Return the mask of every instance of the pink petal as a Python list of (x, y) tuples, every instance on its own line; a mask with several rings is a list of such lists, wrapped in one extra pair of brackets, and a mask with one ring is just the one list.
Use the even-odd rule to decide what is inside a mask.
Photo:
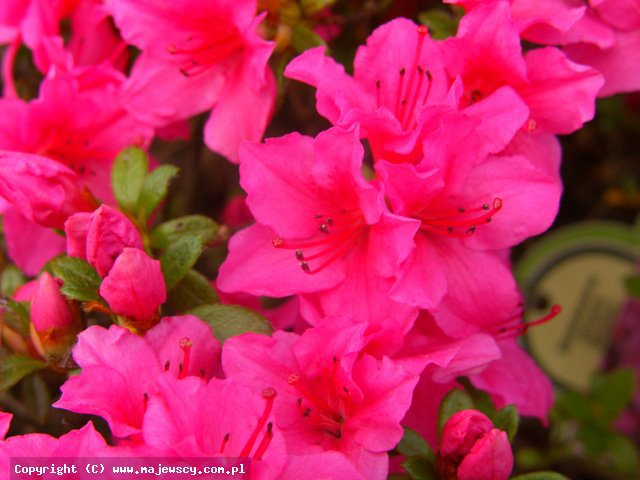
[(141, 250), (133, 248), (124, 248), (122, 253), (116, 260), (108, 275), (104, 279), (100, 287), (100, 294), (107, 302), (113, 311), (141, 322), (148, 320), (157, 312), (159, 306), (166, 301), (166, 288), (159, 261), (149, 257)]

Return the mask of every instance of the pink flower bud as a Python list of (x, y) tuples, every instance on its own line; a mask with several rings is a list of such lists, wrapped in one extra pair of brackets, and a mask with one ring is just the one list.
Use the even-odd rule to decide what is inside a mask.
[(139, 327), (148, 328), (157, 314), (158, 307), (166, 301), (166, 288), (159, 261), (151, 258), (141, 250), (133, 248), (125, 248), (116, 260), (108, 274), (104, 279), (100, 288), (100, 295), (104, 298), (115, 313), (129, 318), (139, 323)]
[(106, 276), (113, 265), (115, 260), (122, 252), (125, 247), (131, 247), (137, 249), (143, 249), (142, 239), (137, 229), (124, 214), (106, 205), (102, 205), (91, 216), (86, 239), (86, 253), (87, 261), (96, 269), (100, 276)]
[(45, 271), (38, 280), (32, 298), (31, 310), (32, 332), (32, 339), (37, 348), (43, 356), (51, 355), (55, 356), (65, 354), (75, 341), (78, 330), (78, 319), (77, 314), (60, 292), (60, 284)]
[(64, 224), (64, 228), (66, 235), (66, 249), (69, 256), (86, 259), (86, 245), (87, 235), (92, 214), (87, 212), (83, 212), (72, 215), (68, 218)]
[(455, 414), (448, 420), (443, 429), (441, 443), (437, 461), (437, 468), (441, 478), (449, 480), (507, 480), (513, 466), (513, 456), (506, 432), (495, 428), (487, 416), (476, 410), (463, 410)]
[(38, 155), (5, 151), (0, 153), (0, 194), (18, 210), (21, 214), (33, 222), (42, 226), (62, 229), (65, 221), (69, 216), (76, 212), (93, 210), (95, 201), (88, 192), (80, 184), (78, 177), (71, 169), (60, 163)]

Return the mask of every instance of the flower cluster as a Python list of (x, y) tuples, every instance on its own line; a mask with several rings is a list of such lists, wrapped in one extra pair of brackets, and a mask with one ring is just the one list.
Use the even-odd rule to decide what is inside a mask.
[[(278, 102), (275, 76), (268, 63), (289, 27), (285, 24), (270, 41), (264, 38), (275, 13), (256, 0), (62, 0), (49, 2), (5, 0), (0, 7), (0, 43), (4, 45), (3, 96), (0, 100), (0, 198), (7, 255), (32, 280), (9, 293), (0, 330), (2, 361), (32, 362), (8, 387), (36, 369), (47, 368), (66, 378), (54, 407), (105, 418), (110, 430), (109, 444), (90, 424), (57, 438), (42, 434), (15, 435), (0, 441), (0, 469), (7, 469), (12, 455), (93, 456), (249, 457), (254, 479), (387, 479), (391, 453), (408, 456), (398, 444), (412, 430), (439, 449), (432, 466), (441, 479), (507, 479), (514, 463), (505, 427), (469, 405), (443, 422), (437, 408), (449, 392), (482, 389), (500, 413), (510, 406), (545, 423), (553, 401), (552, 384), (517, 342), (529, 327), (558, 315), (558, 306), (536, 322), (522, 321), (523, 303), (509, 261), (510, 248), (548, 229), (557, 214), (561, 193), (559, 135), (572, 133), (594, 117), (596, 97), (640, 88), (636, 46), (640, 33), (638, 1), (544, 2), (544, 7), (525, 0), (452, 1), (465, 9), (455, 36), (435, 40), (425, 26), (398, 17), (376, 28), (356, 52), (351, 75), (320, 46), (307, 49), (282, 67), (281, 91), (295, 80), (316, 88), (316, 109), (331, 125), (313, 137), (294, 132), (260, 142)], [(200, 214), (166, 219), (160, 209), (177, 168), (148, 157), (152, 141), (191, 137), (190, 126), (197, 125), (205, 146), (239, 166), (239, 184), (247, 195), (228, 204), (224, 229)], [(41, 79), (36, 94), (29, 95), (15, 73), (21, 52), (29, 51)], [(222, 244), (229, 248), (212, 281), (194, 268), (204, 249)], [(0, 432), (8, 432), (10, 414), (0, 414)], [(316, 20), (330, 14), (328, 9), (302, 13)], [(523, 50), (523, 40), (541, 45)]]

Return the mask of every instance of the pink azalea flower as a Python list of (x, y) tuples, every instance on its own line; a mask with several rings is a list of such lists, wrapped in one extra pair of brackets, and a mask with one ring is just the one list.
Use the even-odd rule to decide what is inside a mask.
[(143, 250), (126, 247), (116, 259), (108, 274), (103, 280), (100, 286), (100, 294), (107, 302), (112, 310), (117, 314), (130, 318), (139, 330), (144, 331), (154, 324), (158, 314), (158, 307), (166, 301), (166, 288), (159, 261), (148, 256)]
[(14, 208), (9, 206), (2, 213), (3, 227), (8, 255), (15, 264), (27, 275), (35, 276), (50, 259), (65, 251), (65, 240), (63, 236), (49, 228), (43, 227), (30, 221)]
[[(500, 318), (505, 309), (515, 308), (520, 300), (510, 268), (497, 253), (545, 230), (554, 219), (558, 206), (561, 187), (557, 180), (521, 156), (499, 157), (488, 156), (482, 161), (470, 166), (464, 157), (449, 159), (428, 169), (429, 159), (420, 164), (421, 171), (409, 164), (393, 164), (381, 161), (376, 164), (376, 168), (385, 186), (386, 194), (395, 213), (421, 221), (421, 225), (415, 237), (415, 249), (404, 263), (390, 294), (397, 301), (427, 309), (456, 312), (460, 318)], [(440, 315), (436, 319), (448, 333), (455, 336), (465, 336), (473, 332), (455, 322), (455, 318)]]
[(367, 322), (354, 323), (350, 318), (327, 318), (320, 326), (306, 330), (301, 336), (279, 331), (271, 337), (249, 334), (229, 339), (225, 344), (223, 352), (223, 367), (228, 378), (256, 389), (271, 387), (279, 393), (274, 402), (275, 423), (280, 427), (291, 454), (306, 454), (315, 452), (319, 447), (327, 451), (337, 450), (347, 456), (365, 478), (371, 479), (386, 478), (388, 463), (386, 451), (392, 448), (403, 435), (399, 423), (410, 405), (411, 393), (428, 358), (418, 356), (394, 361), (385, 356), (379, 360), (363, 352)]
[[(241, 152), (241, 184), (248, 194), (247, 203), (257, 221), (254, 225), (234, 235), (229, 244), (230, 253), (220, 270), (217, 287), (226, 292), (242, 291), (254, 294), (281, 297), (299, 293), (307, 294), (324, 315), (344, 312), (368, 318), (374, 325), (395, 317), (392, 313), (396, 308), (411, 323), (414, 311), (389, 301), (387, 293), (400, 264), (410, 253), (417, 222), (390, 214), (385, 207), (382, 191), (364, 179), (360, 170), (363, 152), (355, 130), (347, 131), (335, 128), (322, 133), (315, 139), (294, 134), (277, 139), (270, 139), (263, 145), (245, 145)], [(401, 319), (395, 325), (399, 331), (408, 328)], [(282, 210), (283, 204), (289, 206), (285, 215)], [(297, 158), (293, 165), (290, 158)]]
[(106, 4), (125, 40), (141, 49), (143, 53), (136, 63), (129, 79), (125, 101), (132, 114), (137, 115), (157, 127), (214, 108), (205, 127), (205, 139), (207, 146), (237, 162), (237, 148), (243, 140), (259, 141), (270, 116), (275, 98), (275, 81), (267, 65), (274, 44), (262, 40), (255, 32), (262, 17), (256, 17), (256, 0), (228, 1), (209, 0), (203, 1), (182, 0), (168, 4), (159, 0), (148, 1), (143, 3), (131, 0), (106, 0)]
[(100, 80), (97, 86), (91, 86), (67, 74), (52, 72), (41, 84), (39, 97), (31, 102), (24, 102), (20, 100), (0, 100), (0, 148), (41, 155), (61, 163), (76, 172), (79, 182), (86, 184), (97, 197), (105, 201), (112, 200), (110, 180), (111, 167), (116, 156), (123, 148), (134, 145), (146, 146), (153, 135), (152, 129), (134, 120), (119, 105), (116, 79), (112, 77), (113, 81)]
[[(459, 86), (456, 82), (452, 84), (446, 74), (444, 60), (440, 45), (429, 38), (426, 28), (420, 27), (405, 19), (396, 19), (375, 30), (367, 41), (367, 45), (359, 48), (354, 63), (354, 77), (347, 76), (342, 66), (324, 55), (324, 47), (308, 50), (289, 64), (285, 72), (287, 76), (317, 86), (317, 110), (335, 125), (349, 127), (357, 124), (361, 126), (361, 136), (369, 140), (375, 160), (384, 159), (388, 161), (418, 163), (427, 151), (431, 153), (429, 146), (423, 146), (422, 142), (435, 132), (456, 131), (438, 124), (446, 122), (442, 116), (426, 115), (435, 106), (446, 106), (450, 110), (458, 107)], [(503, 90), (487, 101), (486, 107), (467, 111), (477, 122), (475, 131), (483, 140), (468, 148), (479, 158), (488, 151), (496, 152), (505, 146), (527, 118), (526, 105), (511, 91)], [(464, 142), (455, 143), (459, 148), (470, 142), (466, 138)], [(424, 124), (431, 118), (431, 125)]]
[(221, 457), (247, 457), (251, 459), (251, 478), (262, 479), (280, 478), (279, 474), (287, 460), (287, 453), (281, 433), (272, 418), (273, 403), (279, 393), (271, 387), (256, 391), (229, 380), (212, 379), (206, 384), (196, 378), (187, 378), (181, 381), (169, 376), (163, 375), (158, 378), (149, 392), (142, 429), (144, 443), (158, 455), (190, 457), (210, 456)]
[(126, 44), (119, 36), (107, 11), (101, 0), (76, 0), (77, 4), (70, 16), (70, 33), (66, 41), (59, 35), (52, 35), (44, 36), (33, 48), (34, 62), (41, 72), (46, 74), (54, 67), (78, 77), (91, 75), (91, 69), (106, 69), (110, 67), (123, 71), (129, 58)]
[(63, 228), (64, 222), (74, 212), (94, 210), (95, 201), (86, 190), (82, 189), (76, 173), (62, 164), (43, 156), (12, 151), (0, 151), (0, 194), (18, 211), (26, 218), (32, 222), (45, 227)]
[(486, 369), (470, 377), (473, 384), (478, 388), (489, 392), (497, 406), (501, 407), (510, 404), (516, 405), (520, 414), (539, 418), (543, 423), (547, 424), (547, 415), (553, 404), (553, 388), (549, 379), (536, 364), (532, 358), (518, 345), (514, 338), (506, 338), (498, 342), (502, 353), (501, 358), (490, 363)]
[(122, 213), (106, 205), (102, 205), (91, 214), (83, 212), (70, 217), (65, 224), (65, 231), (67, 235), (67, 251), (69, 255), (85, 259), (95, 268), (101, 277), (105, 277), (109, 272), (116, 259), (122, 252), (125, 247), (131, 247), (139, 250), (143, 248), (142, 240), (139, 232), (129, 219)]
[[(558, 134), (571, 133), (593, 118), (595, 105), (595, 98), (603, 83), (601, 75), (594, 69), (573, 63), (559, 50), (554, 48), (534, 49), (523, 56), (518, 27), (511, 16), (509, 3), (504, 0), (479, 6), (464, 16), (460, 22), (457, 37), (444, 41), (443, 46), (447, 71), (452, 78), (461, 76), (465, 89), (465, 100), (472, 103), (494, 92), (497, 88), (507, 85), (515, 89), (531, 110), (527, 129)], [(558, 98), (562, 98), (562, 102), (558, 103)]]
[[(512, 17), (523, 37), (531, 41), (535, 41), (536, 36), (545, 32), (553, 32), (557, 34), (563, 34), (576, 24), (585, 14), (587, 7), (579, 2), (575, 2), (571, 0), (509, 0)], [(496, 0), (444, 0), (444, 3), (461, 5), (467, 10), (483, 5), (496, 3)]]
[(447, 480), (507, 480), (513, 467), (513, 455), (506, 432), (493, 427), (491, 420), (482, 413), (476, 410), (462, 410), (450, 417), (443, 428), (441, 442), (437, 460), (437, 468), (441, 478)]
[(14, 436), (4, 439), (12, 415), (0, 412), (0, 471), (10, 472), (10, 462), (12, 457), (29, 457), (33, 458), (40, 457), (93, 457), (106, 454), (110, 447), (106, 443), (104, 439), (95, 429), (91, 422), (80, 429), (71, 431), (58, 438), (45, 434), (36, 433)]
[(54, 406), (81, 413), (95, 414), (103, 417), (109, 424), (113, 435), (122, 438), (140, 433), (148, 397), (156, 380), (165, 372), (178, 378), (193, 377), (209, 379), (217, 369), (220, 347), (209, 326), (197, 318), (189, 315), (177, 317), (165, 317), (142, 338), (121, 327), (111, 326), (108, 330), (97, 326), (89, 327), (78, 336), (78, 342), (73, 351), (74, 359), (82, 369), (79, 375), (71, 376), (61, 388), (62, 396)]
[(29, 47), (34, 47), (43, 36), (57, 34), (59, 30), (58, 22), (69, 14), (78, 2), (77, 0), (7, 0), (0, 5), (0, 44), (9, 43), (21, 37)]

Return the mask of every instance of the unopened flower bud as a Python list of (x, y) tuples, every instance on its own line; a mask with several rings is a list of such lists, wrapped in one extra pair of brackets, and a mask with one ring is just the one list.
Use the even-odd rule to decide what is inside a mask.
[(158, 307), (166, 301), (166, 288), (159, 261), (151, 258), (141, 250), (133, 248), (124, 248), (100, 286), (100, 295), (106, 300), (113, 312), (124, 317), (131, 319), (137, 323), (136, 328), (142, 330), (146, 330), (159, 318)]
[(61, 294), (59, 283), (46, 272), (40, 276), (32, 298), (31, 311), (31, 334), (33, 342), (41, 355), (46, 356), (60, 356), (68, 351), (75, 341), (79, 329), (78, 312)]
[(463, 410), (455, 414), (448, 420), (443, 429), (440, 448), (437, 459), (437, 468), (440, 478), (448, 480), (507, 480), (513, 467), (513, 455), (506, 432), (495, 428), (489, 418), (481, 412), (474, 410)]

